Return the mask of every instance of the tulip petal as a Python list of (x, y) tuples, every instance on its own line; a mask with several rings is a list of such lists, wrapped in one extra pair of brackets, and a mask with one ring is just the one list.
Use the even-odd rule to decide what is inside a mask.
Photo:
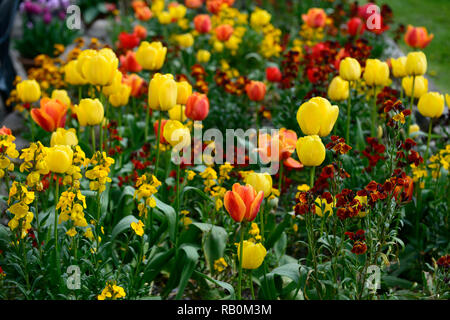
[(290, 157), (283, 161), (284, 166), (288, 167), (289, 168), (295, 169), (299, 169), (303, 168), (303, 164), (296, 160), (291, 157)]
[(51, 132), (55, 130), (56, 125), (54, 121), (50, 116), (45, 113), (40, 109), (36, 108), (33, 108), (30, 113), (33, 120), (46, 131)]
[(251, 204), (248, 216), (247, 215), (246, 220), (251, 221), (253, 221), (256, 217), (259, 211), (264, 195), (263, 191), (260, 191), (257, 195), (254, 200)]
[(241, 222), (243, 219), (245, 215), (246, 211), (246, 207), (243, 201), (239, 195), (235, 192), (231, 191), (227, 191), (225, 194), (224, 199), (224, 205), (226, 209), (232, 218), (237, 222)]
[(249, 185), (243, 186), (238, 183), (235, 183), (232, 188), (233, 192), (236, 192), (240, 197), (243, 201), (246, 207), (246, 214), (247, 216), (251, 205), (255, 197), (256, 193), (256, 191)]

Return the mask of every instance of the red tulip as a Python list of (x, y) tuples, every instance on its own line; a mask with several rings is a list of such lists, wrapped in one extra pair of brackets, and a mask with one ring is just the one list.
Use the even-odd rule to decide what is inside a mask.
[(153, 14), (149, 7), (145, 6), (144, 7), (140, 7), (135, 10), (135, 15), (138, 20), (144, 21), (148, 21), (153, 15)]
[(236, 182), (232, 187), (232, 191), (226, 191), (224, 198), (224, 205), (226, 209), (230, 215), (236, 222), (248, 221), (253, 221), (256, 217), (259, 211), (264, 195), (263, 191), (256, 193), (255, 189), (250, 185), (243, 186)]
[(193, 20), (196, 31), (203, 34), (206, 33), (210, 32), (211, 28), (211, 20), (208, 14), (199, 14)]
[(205, 94), (201, 94), (195, 91), (187, 100), (185, 113), (187, 117), (193, 120), (201, 121), (205, 119), (209, 112), (209, 100)]
[(140, 42), (140, 40), (138, 36), (136, 34), (132, 33), (130, 34), (125, 32), (121, 32), (119, 35), (118, 40), (119, 38), (119, 47), (125, 49), (125, 50), (132, 49), (138, 46)]
[(135, 52), (131, 51), (127, 51), (126, 55), (121, 55), (120, 58), (120, 69), (124, 72), (139, 72), (143, 69), (142, 68), (139, 64), (136, 59)]
[(185, 0), (185, 6), (189, 8), (194, 9), (198, 8), (203, 5), (204, 0)]
[(266, 79), (271, 82), (277, 82), (281, 81), (282, 77), (282, 74), (279, 68), (275, 66), (274, 67), (270, 67), (266, 68)]
[(40, 108), (35, 108), (31, 110), (31, 116), (34, 121), (45, 130), (49, 132), (53, 132), (59, 127), (64, 127), (66, 119), (66, 115), (67, 109), (62, 102), (56, 99), (42, 98), (40, 102)]
[(361, 18), (357, 17), (354, 17), (347, 22), (347, 26), (348, 34), (352, 36), (356, 36), (357, 34), (361, 35), (364, 33), (365, 29), (365, 25)]
[(245, 89), (250, 100), (255, 101), (260, 101), (264, 99), (266, 91), (266, 87), (264, 83), (259, 81), (251, 81), (246, 87)]
[(404, 36), (404, 40), (407, 45), (413, 48), (420, 48), (422, 49), (426, 47), (431, 41), (434, 37), (432, 33), (428, 35), (428, 30), (424, 27), (414, 27), (410, 25), (408, 25), (407, 30)]
[(216, 35), (219, 41), (224, 41), (222, 42), (228, 41), (232, 34), (233, 34), (234, 30), (232, 26), (228, 24), (224, 24), (219, 26), (215, 29)]
[(309, 27), (314, 28), (324, 27), (326, 23), (326, 20), (327, 16), (324, 10), (320, 8), (310, 8), (306, 14), (302, 14), (302, 18), (303, 20)]
[[(160, 143), (167, 143), (167, 142), (164, 137), (163, 134), (164, 129), (165, 125), (168, 120), (164, 119), (161, 121), (160, 136)], [(158, 130), (159, 122), (160, 121), (156, 120), (153, 125), (155, 137), (159, 136), (158, 135)]]
[(142, 40), (146, 39), (147, 35), (147, 31), (145, 27), (141, 25), (136, 25), (133, 30), (133, 32), (138, 38)]
[(122, 82), (130, 87), (131, 87), (131, 96), (136, 97), (138, 97), (147, 91), (146, 84), (146, 82), (140, 77), (136, 74), (132, 74), (130, 75), (123, 75)]

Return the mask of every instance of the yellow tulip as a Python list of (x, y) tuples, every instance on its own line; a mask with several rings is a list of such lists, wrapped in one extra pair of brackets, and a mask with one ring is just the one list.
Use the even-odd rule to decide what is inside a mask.
[(177, 84), (174, 80), (172, 74), (167, 74), (163, 75), (159, 73), (156, 73), (150, 82), (148, 92), (148, 99), (149, 107), (155, 110), (166, 111), (172, 108), (176, 105), (177, 101)]
[(338, 101), (346, 100), (348, 98), (349, 94), (349, 82), (345, 80), (344, 80), (339, 76), (335, 76), (337, 77), (334, 77), (330, 84), (328, 88), (328, 96), (331, 100)]
[(213, 47), (216, 52), (222, 52), (224, 48), (224, 47), (223, 43), (219, 41), (216, 41), (213, 43)]
[(320, 97), (314, 97), (300, 106), (297, 113), (297, 120), (302, 131), (306, 135), (318, 135), (322, 137), (329, 135), (339, 115), (339, 108), (335, 105), (331, 105), (327, 99)]
[[(264, 246), (260, 243), (253, 243), (255, 242), (245, 240), (243, 241), (242, 254), (242, 269), (256, 269), (260, 267), (267, 253), (267, 251)], [(240, 259), (240, 243), (237, 246), (237, 250), (239, 261)]]
[(41, 93), (40, 86), (36, 80), (24, 80), (17, 84), (17, 93), (20, 100), (25, 103), (31, 103), (35, 102), (40, 99)]
[(383, 86), (387, 84), (389, 80), (389, 68), (388, 64), (377, 59), (367, 59), (363, 77), (367, 85), (372, 86)]
[[(428, 92), (428, 79), (422, 76), (416, 76), (414, 82), (414, 98), (419, 98), (424, 94)], [(404, 77), (402, 80), (402, 86), (405, 92), (406, 96), (410, 97), (412, 93), (412, 91), (413, 77), (411, 76), (409, 77)]]
[(445, 94), (445, 98), (447, 106), (450, 106), (450, 95), (449, 94)]
[(201, 63), (207, 63), (210, 59), (211, 55), (209, 51), (203, 49), (198, 51), (196, 57), (198, 62)]
[(180, 47), (185, 48), (191, 47), (194, 43), (194, 39), (191, 33), (187, 33), (185, 34), (177, 35), (175, 39)]
[(83, 59), (83, 62), (81, 67), (83, 76), (90, 84), (95, 85), (105, 86), (111, 84), (115, 76), (118, 66), (119, 62), (115, 54), (110, 48), (104, 48), (99, 51), (95, 52), (95, 54), (90, 55)]
[(406, 62), (407, 58), (405, 56), (395, 59), (391, 58), (390, 62), (391, 61), (393, 76), (398, 78), (402, 78), (406, 76), (406, 71), (405, 66), (406, 68)]
[(177, 104), (185, 105), (186, 104), (188, 99), (192, 94), (192, 86), (186, 81), (179, 81), (181, 82), (177, 82)]
[(325, 147), (322, 142), (319, 136), (315, 135), (310, 135), (308, 136), (302, 137), (297, 140), (296, 149), (300, 162), (305, 166), (320, 166), (325, 159), (326, 152)]
[(250, 172), (245, 178), (245, 183), (251, 185), (256, 191), (257, 192), (263, 191), (264, 195), (265, 199), (266, 198), (271, 194), (272, 188), (272, 178), (270, 174), (266, 173), (262, 173)]
[(104, 116), (104, 108), (101, 102), (97, 99), (91, 99), (82, 99), (79, 104), (79, 105), (75, 107), (75, 112), (77, 115), (78, 120), (81, 126), (85, 126), (90, 125), (92, 126), (100, 124), (103, 120)]
[(409, 128), (409, 134), (411, 135), (413, 133), (418, 132), (420, 131), (420, 127), (416, 124), (412, 124)]
[(111, 84), (102, 88), (102, 92), (105, 96), (109, 97), (110, 95), (115, 93), (120, 87), (122, 83), (122, 72), (121, 72), (118, 70), (116, 70), (114, 74), (113, 80)]
[(190, 144), (190, 133), (189, 129), (180, 122), (176, 120), (168, 120), (164, 126), (163, 135), (166, 141), (173, 147), (178, 146), (176, 147), (180, 149)]
[(71, 101), (66, 90), (58, 90), (56, 89), (52, 91), (51, 97), (52, 99), (56, 99), (63, 103), (66, 107), (67, 108), (71, 105)]
[(361, 68), (359, 63), (356, 59), (349, 57), (346, 58), (340, 62), (339, 70), (339, 74), (342, 79), (349, 81), (354, 81), (359, 79), (361, 75)]
[(437, 118), (441, 116), (444, 110), (445, 105), (444, 104), (444, 96), (436, 92), (430, 92), (421, 96), (418, 103), (418, 109), (421, 114), (426, 117)]
[(271, 14), (265, 10), (259, 9), (257, 9), (251, 14), (250, 21), (252, 27), (255, 28), (261, 27), (266, 25), (270, 22), (271, 18)]
[(73, 85), (83, 85), (87, 83), (86, 79), (84, 79), (82, 75), (78, 70), (78, 60), (73, 60), (64, 66), (65, 81), (70, 84)]
[(76, 134), (76, 132), (74, 128), (67, 129), (67, 130), (63, 128), (57, 128), (57, 130), (52, 133), (51, 137), (51, 141), (50, 143), (51, 147), (58, 145), (76, 146), (78, 144), (78, 140)]
[(124, 106), (128, 104), (131, 91), (131, 87), (127, 85), (123, 84), (121, 84), (115, 93), (111, 94), (109, 97), (109, 101), (113, 107), (119, 107)]
[(410, 52), (407, 56), (406, 64), (405, 66), (406, 74), (409, 75), (414, 75), (416, 76), (425, 74), (427, 69), (427, 61), (426, 56), (423, 52), (419, 51), (415, 52)]
[(178, 4), (179, 5), (169, 7), (169, 13), (172, 19), (174, 19), (178, 20), (183, 18), (186, 14), (187, 9), (184, 5)]
[[(173, 108), (169, 109), (168, 114), (169, 112), (169, 118), (172, 120), (176, 120), (181, 122), (185, 122), (187, 119), (187, 117), (185, 113), (186, 108), (183, 104), (183, 106), (178, 104)], [(180, 119), (180, 116), (182, 116), (182, 119)]]
[(157, 70), (161, 69), (164, 63), (167, 51), (167, 48), (163, 46), (161, 42), (154, 42), (150, 43), (144, 40), (140, 45), (136, 53), (136, 59), (143, 69), (148, 70)]
[(165, 11), (163, 11), (158, 15), (158, 19), (159, 23), (164, 25), (166, 24), (170, 24), (172, 22), (172, 18), (169, 12)]
[(48, 153), (46, 158), (46, 162), (49, 169), (51, 171), (54, 173), (65, 173), (69, 169), (72, 164), (73, 156), (73, 151), (70, 146), (64, 145), (56, 145), (48, 149)]

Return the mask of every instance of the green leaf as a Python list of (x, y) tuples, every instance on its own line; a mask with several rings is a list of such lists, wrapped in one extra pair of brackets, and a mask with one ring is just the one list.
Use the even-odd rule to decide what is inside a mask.
[(160, 210), (166, 217), (168, 221), (170, 239), (173, 241), (175, 240), (176, 224), (176, 213), (173, 207), (170, 206), (160, 200), (156, 197), (154, 197), (156, 201), (156, 208)]
[(189, 245), (185, 245), (180, 248), (185, 254), (185, 258), (183, 259), (181, 276), (176, 297), (177, 300), (181, 298), (187, 284), (194, 270), (196, 264), (198, 260), (199, 256), (195, 247)]
[(224, 256), (224, 254), (228, 238), (228, 235), (225, 229), (219, 226), (215, 226), (211, 224), (201, 223), (192, 223), (191, 225), (196, 227), (203, 232), (203, 248), (206, 259), (211, 270), (213, 270), (214, 261)]
[(195, 271), (195, 275), (197, 275), (203, 278), (208, 280), (228, 291), (229, 295), (230, 294), (227, 298), (231, 300), (234, 300), (235, 298), (235, 291), (232, 285), (228, 283), (218, 280), (212, 278), (204, 274), (197, 271)]
[(131, 223), (133, 222), (137, 223), (138, 221), (139, 220), (135, 217), (131, 215), (125, 217), (121, 220), (119, 222), (113, 229), (111, 235), (111, 241), (112, 241), (121, 233), (130, 228), (131, 228)]

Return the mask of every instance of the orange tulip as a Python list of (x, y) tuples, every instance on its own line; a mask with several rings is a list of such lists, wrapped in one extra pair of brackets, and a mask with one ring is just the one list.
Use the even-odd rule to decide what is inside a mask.
[(209, 112), (209, 100), (205, 94), (201, 94), (195, 91), (187, 100), (185, 113), (187, 117), (193, 120), (201, 121), (205, 119)]
[(185, 0), (185, 6), (189, 8), (194, 9), (201, 7), (203, 3), (203, 0)]
[(225, 24), (218, 26), (215, 31), (216, 35), (218, 40), (223, 42), (228, 41), (232, 34), (233, 34), (234, 30), (232, 26), (228, 24)]
[(264, 197), (264, 193), (265, 192), (261, 191), (257, 193), (254, 188), (250, 185), (243, 186), (236, 182), (232, 187), (232, 191), (226, 191), (224, 198), (224, 205), (226, 209), (230, 215), (236, 222), (248, 221), (253, 221), (259, 212), (260, 206)]
[(208, 14), (200, 14), (196, 16), (195, 17), (193, 20), (196, 31), (200, 33), (208, 33), (211, 29), (211, 20)]
[[(165, 124), (166, 124), (168, 120), (166, 119), (162, 119), (161, 123), (160, 134), (160, 143), (165, 144), (163, 143), (168, 143), (164, 137), (163, 135)], [(159, 136), (158, 135), (158, 130), (159, 122), (160, 121), (156, 120), (153, 125), (155, 137)]]
[(250, 100), (255, 101), (260, 101), (264, 99), (266, 91), (266, 87), (264, 83), (259, 81), (252, 81), (245, 87), (248, 96)]
[(40, 102), (40, 108), (35, 108), (31, 110), (31, 116), (34, 121), (45, 130), (49, 132), (53, 132), (59, 127), (64, 127), (66, 119), (66, 115), (67, 109), (63, 103), (56, 99), (42, 98)]
[[(294, 131), (281, 128), (278, 133), (272, 136), (269, 134), (259, 134), (259, 146), (258, 150), (261, 158), (264, 162), (278, 162), (283, 161), (283, 163), (286, 167), (298, 169), (304, 166), (298, 161), (292, 158), (291, 156), (296, 149), (297, 135)], [(272, 154), (272, 146), (272, 145), (276, 145), (273, 148), (278, 153)], [(276, 144), (278, 144), (278, 148), (277, 150)]]
[(144, 80), (136, 74), (133, 74), (129, 75), (124, 75), (121, 82), (131, 87), (131, 96), (136, 97), (138, 97), (147, 91), (146, 86), (146, 84)]
[(414, 186), (412, 177), (406, 176), (404, 180), (405, 180), (405, 184), (402, 186), (396, 186), (394, 190), (394, 195), (396, 200), (408, 202), (412, 200)]
[(145, 6), (146, 7), (140, 7), (136, 9), (135, 14), (136, 18), (139, 20), (143, 21), (147, 21), (151, 18), (153, 14), (149, 7)]
[(126, 55), (121, 55), (119, 59), (120, 59), (120, 70), (122, 70), (125, 72), (139, 72), (143, 69), (142, 68), (136, 59), (136, 53), (132, 51), (127, 51)]
[(133, 32), (139, 39), (144, 40), (147, 36), (147, 31), (145, 27), (141, 25), (136, 25), (133, 30)]
[(426, 47), (431, 41), (434, 37), (433, 33), (428, 35), (427, 29), (424, 27), (414, 27), (410, 25), (409, 24), (406, 32), (404, 36), (404, 40), (406, 44), (413, 48), (420, 48), (422, 49)]
[(327, 16), (324, 10), (320, 8), (310, 8), (307, 13), (308, 14), (302, 14), (302, 18), (303, 20), (309, 27), (314, 28), (324, 27), (325, 25)]

